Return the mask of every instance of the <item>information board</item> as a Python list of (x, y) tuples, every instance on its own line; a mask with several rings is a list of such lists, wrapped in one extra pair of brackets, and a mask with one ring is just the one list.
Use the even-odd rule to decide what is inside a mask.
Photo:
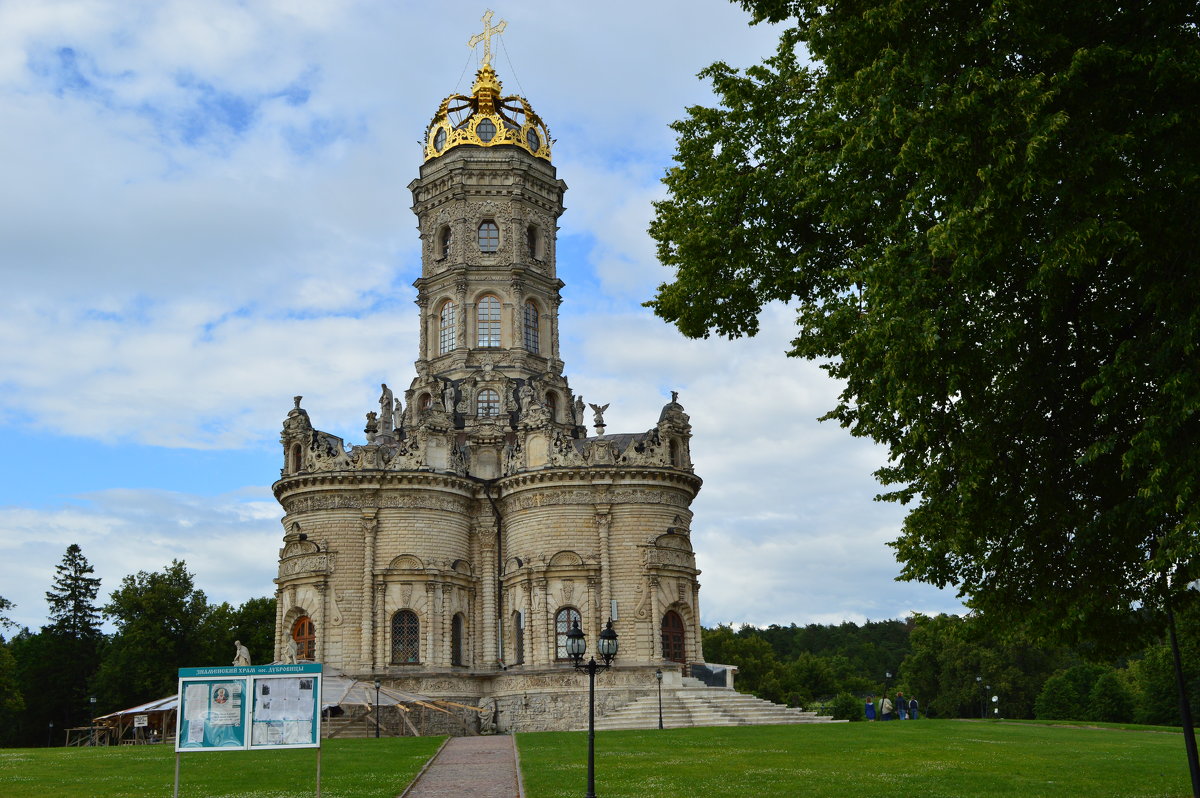
[(322, 666), (318, 664), (243, 666), (179, 669), (179, 710), (177, 714), (176, 751), (198, 751), (320, 747), (320, 683)]

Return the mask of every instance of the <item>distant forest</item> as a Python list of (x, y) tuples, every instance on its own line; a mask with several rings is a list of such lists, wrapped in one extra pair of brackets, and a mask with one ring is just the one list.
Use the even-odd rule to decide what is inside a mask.
[[(922, 713), (931, 717), (994, 717), (1084, 720), (1178, 726), (1181, 721), (1171, 653), (1165, 639), (1154, 639), (1142, 649), (1119, 659), (1098, 658), (1085, 647), (1046, 646), (1015, 631), (997, 629), (980, 615), (916, 615), (903, 620), (873, 621), (862, 624), (752, 627), (723, 625), (702, 630), (705, 660), (737, 666), (736, 689), (771, 701), (810, 708), (833, 706), (836, 696), (855, 698), (837, 703), (856, 708), (849, 719), (861, 719), (861, 706), (866, 696), (894, 695), (897, 690), (919, 701)], [(1178, 612), (1179, 638), (1183, 667), (1194, 716), (1199, 708), (1195, 698), (1200, 690), (1200, 609), (1194, 601)]]
[[(1180, 725), (1179, 708), (1170, 650), (1147, 618), (1148, 644), (1120, 659), (1105, 659), (1084, 647), (1047, 647), (1015, 630), (999, 629), (980, 616), (914, 615), (906, 619), (832, 625), (703, 628), (704, 660), (738, 667), (735, 688), (778, 703), (833, 711), (838, 717), (861, 719), (865, 696), (902, 693), (917, 698), (925, 716), (1064, 719)], [(210, 603), (183, 562), (176, 561), (157, 572), (140, 572), (124, 577), (102, 606), (97, 604), (101, 584), (78, 545), (69, 546), (46, 593), (49, 623), (37, 631), (18, 629), (4, 616), (13, 606), (0, 596), (0, 649), (0, 747), (62, 745), (66, 729), (86, 726), (93, 717), (174, 694), (179, 664), (227, 664), (233, 660), (235, 638), (247, 646), (256, 664), (272, 660), (275, 607), (274, 598), (251, 598), (239, 606)], [(1197, 695), (1200, 683), (1200, 602), (1199, 595), (1177, 610), (1179, 638), (1189, 695)], [(102, 616), (115, 628), (110, 635), (100, 630)]]

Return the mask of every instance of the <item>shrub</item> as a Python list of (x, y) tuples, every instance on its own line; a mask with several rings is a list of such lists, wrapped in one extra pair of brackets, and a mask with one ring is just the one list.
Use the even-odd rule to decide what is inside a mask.
[(836, 720), (865, 721), (864, 701), (852, 694), (843, 692), (838, 694), (829, 706), (832, 717)]
[(1127, 723), (1133, 720), (1133, 697), (1124, 683), (1113, 671), (1098, 677), (1089, 695), (1087, 711), (1087, 719), (1102, 722)]
[(1035, 714), (1037, 719), (1048, 720), (1062, 720), (1079, 719), (1083, 717), (1085, 708), (1081, 704), (1081, 698), (1071, 681), (1063, 674), (1059, 674), (1047, 680), (1035, 702)]

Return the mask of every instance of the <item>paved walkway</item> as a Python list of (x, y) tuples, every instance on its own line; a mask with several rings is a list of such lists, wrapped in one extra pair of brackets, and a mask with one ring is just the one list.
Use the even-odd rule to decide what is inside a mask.
[(518, 777), (515, 738), (510, 735), (450, 738), (411, 786), (402, 794), (401, 798), (523, 798)]

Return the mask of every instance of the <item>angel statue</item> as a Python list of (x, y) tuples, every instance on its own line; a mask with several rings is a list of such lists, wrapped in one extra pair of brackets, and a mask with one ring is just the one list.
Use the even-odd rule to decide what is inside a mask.
[(594, 425), (598, 436), (604, 434), (605, 425), (603, 415), (611, 403), (607, 403), (601, 406), (592, 403), (588, 403), (594, 413)]

